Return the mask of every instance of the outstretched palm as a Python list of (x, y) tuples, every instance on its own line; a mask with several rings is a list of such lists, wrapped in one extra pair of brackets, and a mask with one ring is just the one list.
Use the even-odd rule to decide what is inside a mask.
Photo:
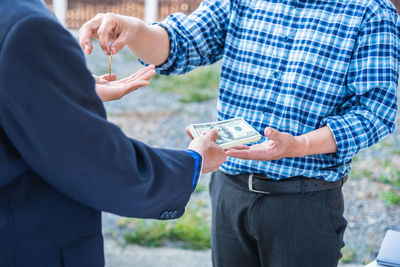
[(126, 78), (120, 80), (116, 80), (116, 74), (97, 76), (93, 75), (96, 83), (96, 91), (99, 96), (104, 102), (109, 101), (116, 100), (120, 99), (127, 94), (141, 87), (150, 85), (149, 80), (155, 73), (155, 66), (151, 65), (141, 69), (132, 75)]
[(294, 149), (296, 145), (296, 139), (291, 135), (287, 133), (280, 132), (267, 126), (265, 130), (265, 136), (270, 139), (261, 143), (250, 146), (243, 145), (231, 148), (226, 151), (227, 156), (239, 158), (243, 159), (265, 161), (276, 160), (281, 158), (292, 157), (294, 156)]

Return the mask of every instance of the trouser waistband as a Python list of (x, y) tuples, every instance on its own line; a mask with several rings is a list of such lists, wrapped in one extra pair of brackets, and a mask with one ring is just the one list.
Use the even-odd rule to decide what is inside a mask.
[(340, 187), (346, 182), (348, 177), (347, 175), (337, 181), (333, 182), (302, 176), (292, 177), (280, 180), (273, 180), (270, 178), (257, 174), (243, 174), (233, 175), (225, 174), (233, 181), (239, 185), (248, 188), (248, 190), (257, 193), (265, 194), (284, 193), (304, 193), (328, 190)]

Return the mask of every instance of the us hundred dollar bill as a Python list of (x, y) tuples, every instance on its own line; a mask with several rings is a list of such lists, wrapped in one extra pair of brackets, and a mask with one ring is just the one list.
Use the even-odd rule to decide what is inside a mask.
[(207, 123), (196, 124), (192, 124), (188, 127), (190, 132), (194, 138), (204, 135), (208, 131), (212, 129), (218, 129), (218, 140), (215, 142), (223, 148), (228, 148), (249, 143), (256, 142), (261, 138), (261, 135), (241, 117), (231, 119), (222, 121)]

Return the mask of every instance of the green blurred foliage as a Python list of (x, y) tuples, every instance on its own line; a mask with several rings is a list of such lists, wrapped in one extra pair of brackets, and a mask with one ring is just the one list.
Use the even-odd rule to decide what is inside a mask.
[(220, 74), (220, 70), (214, 65), (210, 66), (200, 67), (184, 75), (174, 76), (166, 76), (156, 75), (151, 81), (153, 90), (164, 92), (175, 93), (181, 95), (180, 101), (185, 103), (205, 101), (216, 97), (218, 92), (218, 86)]
[(210, 242), (211, 238), (209, 221), (208, 220), (209, 215), (203, 201), (198, 201), (193, 204), (190, 204), (186, 210), (185, 214), (180, 218), (176, 220), (163, 221), (132, 219), (124, 219), (120, 220), (120, 226), (129, 230), (124, 235), (125, 243), (132, 243), (142, 245), (144, 246), (157, 247), (165, 245), (171, 242), (176, 242), (181, 243), (183, 248), (197, 250), (208, 249), (211, 247)]

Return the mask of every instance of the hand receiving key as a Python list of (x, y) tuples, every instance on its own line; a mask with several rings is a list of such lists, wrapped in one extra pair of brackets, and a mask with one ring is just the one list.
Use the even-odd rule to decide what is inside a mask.
[(120, 80), (116, 80), (116, 75), (111, 73), (100, 76), (93, 75), (96, 83), (96, 91), (99, 96), (104, 102), (109, 101), (121, 99), (124, 96), (141, 87), (150, 85), (149, 79), (155, 74), (155, 69), (154, 65), (150, 65), (141, 69), (132, 75), (126, 78)]

